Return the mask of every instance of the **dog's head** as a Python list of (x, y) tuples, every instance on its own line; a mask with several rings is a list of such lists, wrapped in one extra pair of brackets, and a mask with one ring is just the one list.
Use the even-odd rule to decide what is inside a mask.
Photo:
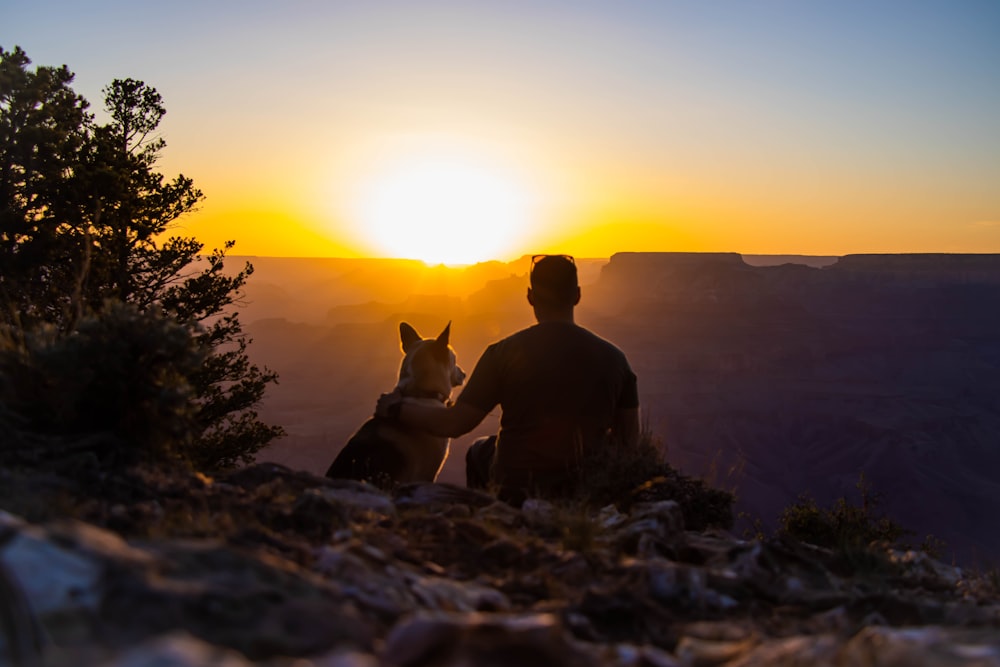
[(405, 355), (401, 365), (397, 386), (403, 395), (412, 396), (429, 396), (436, 397), (443, 401), (449, 398), (453, 387), (460, 386), (465, 378), (465, 372), (457, 365), (455, 352), (449, 344), (450, 322), (438, 337), (433, 339), (423, 339), (411, 325), (401, 322), (399, 329), (402, 349)]

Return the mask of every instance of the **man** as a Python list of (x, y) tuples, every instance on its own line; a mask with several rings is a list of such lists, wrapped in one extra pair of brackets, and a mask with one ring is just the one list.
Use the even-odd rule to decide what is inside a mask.
[(381, 396), (375, 412), (439, 436), (457, 437), (475, 428), (497, 404), (502, 410), (498, 435), (476, 441), (467, 453), (467, 484), (481, 489), (496, 483), (502, 499), (519, 504), (527, 495), (566, 496), (575, 493), (584, 456), (600, 447), (630, 447), (638, 441), (639, 430), (637, 380), (622, 351), (574, 322), (574, 309), (581, 299), (574, 259), (566, 255), (536, 255), (532, 261), (527, 299), (538, 323), (488, 346), (454, 405), (443, 409), (404, 402), (396, 393)]

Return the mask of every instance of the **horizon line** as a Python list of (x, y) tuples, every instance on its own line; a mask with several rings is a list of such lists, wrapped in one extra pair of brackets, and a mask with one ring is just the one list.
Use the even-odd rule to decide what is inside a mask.
[[(736, 255), (743, 257), (796, 257), (829, 259), (851, 256), (967, 256), (971, 257), (1000, 256), (1000, 252), (958, 252), (948, 251), (926, 252), (887, 251), (835, 253), (767, 252), (710, 251), (615, 251), (609, 256), (595, 256), (573, 255), (579, 261), (609, 261), (613, 256), (622, 255)], [(462, 268), (494, 263), (505, 264), (513, 264), (531, 259), (529, 253), (513, 259), (491, 259), (465, 263), (429, 262), (420, 258), (371, 255), (363, 256), (329, 255), (272, 255), (260, 253), (235, 253), (226, 255), (227, 258), (257, 258), (280, 259), (353, 261), (391, 261), (423, 264), (429, 268), (443, 267), (450, 268)]]

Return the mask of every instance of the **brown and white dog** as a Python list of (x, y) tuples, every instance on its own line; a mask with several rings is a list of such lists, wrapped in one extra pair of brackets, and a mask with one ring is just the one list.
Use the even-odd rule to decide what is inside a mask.
[[(398, 423), (388, 419), (375, 416), (368, 420), (351, 438), (327, 470), (326, 477), (366, 480), (384, 488), (416, 481), (434, 482), (449, 452), (449, 439), (407, 429)], [(396, 389), (406, 400), (445, 407), (450, 400), (452, 389), (462, 384), (466, 374), (456, 363), (456, 356), (449, 344), (450, 322), (436, 339), (422, 339), (412, 326), (402, 321), (399, 327), (403, 357)]]

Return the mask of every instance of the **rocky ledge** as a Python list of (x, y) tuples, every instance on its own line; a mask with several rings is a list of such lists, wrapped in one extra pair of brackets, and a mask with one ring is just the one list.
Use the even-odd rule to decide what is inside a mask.
[(75, 499), (60, 520), (51, 510), (69, 497), (57, 484), (5, 477), (6, 489), (46, 488), (43, 511), (20, 497), (24, 515), (45, 514), (48, 520), (29, 522), (11, 513), (0, 513), (0, 655), (11, 665), (284, 665), (328, 667), (514, 665), (634, 666), (787, 665), (1000, 665), (1000, 582), (996, 576), (968, 573), (920, 554), (876, 547), (863, 551), (830, 551), (787, 540), (745, 540), (721, 530), (686, 531), (680, 506), (671, 499), (642, 499), (621, 512), (612, 505), (596, 510), (531, 501), (518, 510), (478, 492), (443, 484), (407, 486), (390, 495), (363, 484), (327, 480), (273, 465), (259, 465), (220, 477), (143, 474), (107, 481), (91, 500)]

